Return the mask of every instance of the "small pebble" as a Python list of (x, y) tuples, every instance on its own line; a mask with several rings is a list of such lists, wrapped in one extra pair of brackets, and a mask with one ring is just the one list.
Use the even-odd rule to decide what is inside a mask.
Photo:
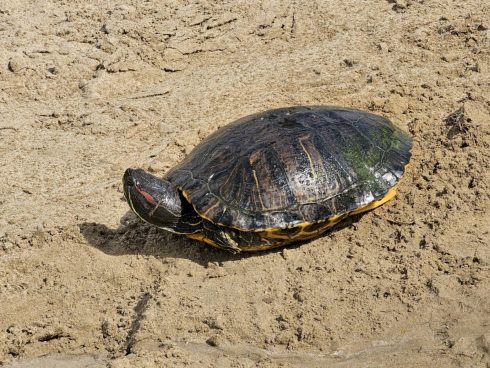
[(12, 58), (14, 59), (10, 59), (8, 63), (8, 70), (14, 73), (17, 73), (26, 68), (26, 65), (24, 61), (20, 58)]
[(214, 347), (218, 347), (222, 345), (223, 343), (223, 341), (221, 337), (217, 335), (214, 335), (206, 340), (206, 343), (210, 346)]

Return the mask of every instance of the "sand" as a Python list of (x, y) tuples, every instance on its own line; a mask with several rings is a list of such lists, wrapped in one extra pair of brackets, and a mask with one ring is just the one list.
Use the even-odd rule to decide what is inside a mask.
[[(484, 0), (294, 1), (125, 1), (47, 1), (3, 0), (0, 9), (0, 365), (14, 367), (490, 367), (490, 4)], [(395, 199), (375, 211), (351, 219), (316, 241), (264, 253), (234, 256), (145, 225), (132, 214), (123, 198), (121, 180), (126, 167), (143, 167), (160, 176), (186, 156), (207, 134), (244, 115), (272, 108), (300, 104), (329, 104), (358, 108), (384, 115), (414, 136), (413, 160)]]

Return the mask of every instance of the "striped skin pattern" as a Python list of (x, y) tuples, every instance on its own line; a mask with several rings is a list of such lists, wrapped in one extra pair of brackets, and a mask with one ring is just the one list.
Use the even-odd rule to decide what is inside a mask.
[[(312, 237), (359, 208), (363, 208), (376, 201), (385, 198), (401, 177), (410, 158), (411, 138), (385, 118), (369, 113), (352, 109), (324, 106), (299, 106), (272, 110), (242, 118), (220, 129), (199, 144), (183, 162), (168, 172), (165, 178), (181, 189), (198, 214), (205, 219), (209, 227), (218, 226), (229, 235), (240, 240), (245, 237), (254, 238), (245, 242), (249, 246), (257, 242), (257, 234), (243, 234), (253, 232), (260, 233), (259, 239), (269, 234), (271, 238), (300, 239)], [(308, 227), (317, 227), (310, 231)], [(216, 231), (215, 227), (208, 232)]]

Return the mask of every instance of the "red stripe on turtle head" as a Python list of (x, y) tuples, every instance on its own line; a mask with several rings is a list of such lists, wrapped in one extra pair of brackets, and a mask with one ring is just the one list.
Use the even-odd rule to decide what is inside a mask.
[(149, 203), (156, 206), (157, 204), (157, 203), (152, 196), (148, 193), (142, 190), (136, 186), (135, 187), (136, 191), (144, 197), (148, 203)]

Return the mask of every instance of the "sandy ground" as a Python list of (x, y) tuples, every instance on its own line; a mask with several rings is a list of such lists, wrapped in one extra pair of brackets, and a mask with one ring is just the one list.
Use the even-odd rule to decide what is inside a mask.
[[(48, 1), (2, 0), (0, 10), (0, 366), (23, 367), (490, 367), (490, 3), (484, 0), (294, 1), (125, 1)], [(160, 175), (181, 160), (197, 143), (220, 126), (249, 113), (294, 104), (330, 104), (360, 108), (382, 114), (412, 134), (414, 141), (412, 165), (395, 199), (379, 209), (348, 221), (322, 238), (303, 245), (255, 255), (234, 256), (142, 224), (129, 212), (121, 192), (121, 177), (126, 167), (140, 166)]]

